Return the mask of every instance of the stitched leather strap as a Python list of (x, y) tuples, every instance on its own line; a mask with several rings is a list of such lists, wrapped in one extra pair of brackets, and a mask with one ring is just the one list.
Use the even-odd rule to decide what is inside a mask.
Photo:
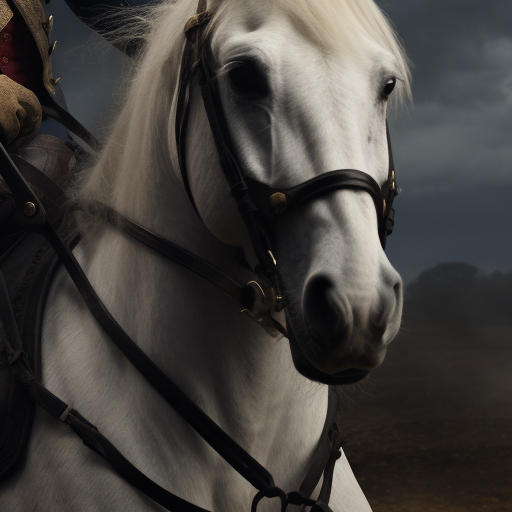
[[(98, 429), (75, 410), (39, 383), (34, 376), (22, 347), (20, 338), (3, 275), (0, 271), (0, 316), (5, 335), (2, 350), (6, 351), (9, 363), (17, 379), (37, 403), (56, 418), (69, 425), (87, 446), (111, 464), (114, 470), (129, 483), (169, 511), (198, 512), (209, 512), (202, 508), (178, 497), (155, 483), (134, 466), (100, 433)], [(256, 510), (257, 504), (263, 497), (282, 496), (283, 512), (289, 503), (296, 504), (305, 504), (317, 506), (317, 511), (330, 512), (330, 508), (322, 501), (314, 501), (298, 493), (291, 493), (287, 495), (277, 487), (269, 485), (257, 494), (253, 503), (253, 510)], [(319, 458), (317, 449), (312, 467), (301, 487), (302, 493), (306, 487), (316, 486), (321, 474), (320, 466), (317, 462), (322, 462), (323, 456)], [(327, 481), (330, 494), (334, 464), (329, 464), (332, 458), (332, 451), (324, 473), (324, 481), (320, 495), (322, 496)], [(324, 447), (325, 439), (324, 433), (335, 412), (330, 401), (326, 421), (320, 442), (320, 447)], [(320, 475), (316, 474), (320, 468)]]
[[(109, 206), (96, 202), (84, 207), (87, 212), (102, 219), (162, 255), (199, 275), (221, 289), (240, 305), (240, 293), (243, 287), (224, 273), (206, 261), (168, 240), (161, 237), (118, 213)], [(43, 194), (52, 207), (60, 210), (69, 199), (65, 191), (53, 180), (34, 166), (22, 158), (16, 155), (10, 156), (24, 178)]]
[(101, 203), (94, 203), (86, 207), (88, 212), (100, 218), (116, 227), (128, 235), (167, 258), (199, 275), (219, 288), (232, 298), (240, 306), (240, 294), (243, 287), (224, 273), (206, 261), (181, 247), (168, 240), (163, 238), (120, 214), (111, 208)]
[[(41, 233), (48, 241), (65, 267), (91, 312), (110, 338), (130, 361), (163, 397), (196, 431), (213, 448), (240, 474), (266, 497), (276, 490), (272, 475), (232, 439), (173, 383), (171, 379), (156, 366), (127, 334), (110, 314), (95, 292), (71, 251), (48, 221), (43, 206), (24, 180), (18, 169), (0, 143), (0, 167), (4, 178), (11, 191), (15, 190), (17, 226)], [(155, 484), (136, 469), (99, 433), (95, 427), (77, 413), (71, 414), (68, 404), (63, 402), (36, 381), (24, 355), (3, 276), (0, 276), (0, 315), (11, 346), (6, 342), (6, 349), (17, 378), (38, 404), (58, 418), (68, 422), (85, 443), (108, 461), (127, 480), (163, 506), (175, 507), (178, 499), (182, 508), (185, 502)], [(28, 217), (23, 215), (23, 205), (30, 200), (35, 206), (35, 215)], [(201, 512), (199, 508), (189, 503), (185, 512)]]
[(2, 350), (6, 352), (8, 361), (16, 378), (20, 382), (36, 403), (58, 419), (68, 424), (86, 445), (110, 463), (120, 476), (165, 508), (171, 511), (181, 510), (185, 512), (207, 512), (206, 510), (190, 503), (169, 492), (154, 482), (136, 468), (100, 433), (98, 429), (77, 412), (39, 383), (35, 377), (22, 346), (3, 273), (0, 271), (0, 316), (5, 336), (1, 337), (3, 341)]

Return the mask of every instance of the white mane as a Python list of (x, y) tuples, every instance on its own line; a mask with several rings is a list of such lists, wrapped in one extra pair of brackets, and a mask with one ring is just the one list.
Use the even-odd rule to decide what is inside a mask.
[[(124, 10), (112, 16), (122, 16), (129, 22), (112, 34), (119, 44), (134, 39), (144, 42), (144, 49), (135, 60), (134, 74), (130, 75), (124, 105), (97, 163), (78, 183), (78, 200), (88, 201), (95, 199), (107, 202), (126, 215), (158, 230), (148, 215), (149, 209), (144, 198), (153, 196), (163, 189), (179, 185), (175, 178), (178, 172), (174, 130), (177, 77), (184, 43), (183, 28), (186, 21), (197, 9), (197, 0), (178, 0), (174, 2), (166, 2), (156, 7), (132, 10)], [(396, 104), (410, 95), (408, 60), (396, 35), (385, 16), (372, 0), (258, 0), (255, 12), (266, 7), (282, 9), (289, 17), (300, 32), (327, 52), (336, 52), (344, 48), (355, 49), (362, 43), (370, 41), (394, 55), (399, 73), (397, 88), (392, 100)], [(209, 0), (208, 9), (216, 15), (210, 28), (214, 30), (232, 19), (240, 0)], [(153, 173), (152, 179), (146, 179), (150, 169), (168, 169), (167, 173)], [(170, 146), (167, 151), (162, 151), (162, 146)]]

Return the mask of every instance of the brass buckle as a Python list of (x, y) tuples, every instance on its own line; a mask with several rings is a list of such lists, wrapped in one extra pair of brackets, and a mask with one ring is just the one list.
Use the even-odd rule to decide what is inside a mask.
[(251, 280), (243, 287), (241, 298), (243, 308), (240, 312), (246, 313), (253, 318), (261, 322), (264, 316), (268, 313), (270, 314), (274, 309), (277, 313), (284, 308), (284, 299), (272, 286), (270, 282), (265, 279), (260, 279), (259, 281)]

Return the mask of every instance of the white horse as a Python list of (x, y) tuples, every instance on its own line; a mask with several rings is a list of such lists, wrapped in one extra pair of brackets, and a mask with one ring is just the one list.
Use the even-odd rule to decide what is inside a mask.
[[(387, 178), (386, 109), (385, 85), (397, 78), (394, 96), (408, 94), (407, 61), (385, 17), (371, 0), (217, 0), (207, 7), (214, 13), (212, 51), (220, 64), (219, 77), (223, 106), (240, 159), (258, 180), (287, 188), (332, 169), (349, 168), (365, 171), (381, 185)], [(304, 378), (294, 368), (288, 342), (281, 335), (269, 333), (234, 306), (232, 300), (207, 281), (160, 256), (105, 223), (84, 223), (84, 237), (74, 252), (101, 299), (131, 337), (224, 430), (273, 474), (277, 485), (288, 492), (297, 489), (305, 475), (325, 420), (328, 387)], [(125, 104), (98, 159), (79, 188), (80, 200), (100, 199), (131, 219), (202, 257), (242, 283), (252, 275), (236, 263), (234, 247), (242, 247), (254, 264), (253, 249), (219, 166), (216, 151), (197, 85), (192, 88), (187, 154), (190, 185), (201, 218), (195, 213), (185, 192), (177, 162), (174, 128), (178, 68), (184, 43), (183, 27), (197, 7), (197, 0), (179, 0), (153, 8), (145, 49), (130, 80)], [(94, 320), (64, 270), (60, 271), (51, 287), (44, 316), (42, 349), (44, 385), (87, 417), (139, 469), (163, 487), (193, 503), (215, 512), (249, 511), (256, 490), (221, 459), (157, 393), (114, 346)], [(317, 368), (331, 375), (350, 368), (370, 370), (381, 364), (387, 346), (399, 329), (401, 310), (401, 279), (388, 261), (379, 241), (374, 203), (367, 192), (344, 189), (319, 197), (281, 221), (275, 257), (288, 291), (288, 300), (305, 328), (300, 342)], [(1, 511), (122, 511), (163, 510), (119, 477), (108, 464), (83, 445), (70, 429), (38, 408), (24, 468), (4, 483), (0, 493)], [(371, 510), (343, 454), (336, 467), (330, 504), (333, 511), (359, 512)], [(230, 63), (249, 57), (257, 61), (267, 88), (267, 97), (241, 100), (229, 82)], [(276, 502), (266, 499), (258, 510), (279, 510)]]

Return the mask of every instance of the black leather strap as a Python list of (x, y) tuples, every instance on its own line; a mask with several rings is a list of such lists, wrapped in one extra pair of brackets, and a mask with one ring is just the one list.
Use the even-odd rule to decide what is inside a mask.
[[(4, 179), (14, 195), (16, 203), (15, 213), (17, 226), (41, 233), (48, 241), (65, 267), (91, 312), (107, 334), (129, 360), (164, 398), (196, 431), (213, 448), (239, 473), (259, 491), (257, 497), (272, 496), (276, 491), (282, 496), (287, 496), (274, 483), (272, 475), (232, 439), (173, 383), (171, 379), (154, 364), (113, 318), (100, 300), (71, 251), (48, 221), (43, 206), (27, 184), (4, 148), (0, 144), (0, 166)], [(163, 506), (183, 506), (185, 502), (155, 484), (136, 469), (99, 433), (95, 427), (37, 382), (24, 355), (3, 276), (0, 276), (0, 313), (7, 336), (11, 343), (6, 345), (10, 363), (16, 373), (16, 377), (38, 404), (70, 425), (86, 444), (111, 463), (118, 472), (131, 483)], [(27, 200), (35, 204), (35, 214), (29, 217), (22, 212)], [(189, 503), (185, 512), (202, 512), (202, 510)], [(283, 498), (284, 511), (288, 503), (288, 498)]]
[[(350, 169), (343, 169), (324, 173), (291, 188), (273, 188), (249, 177), (245, 179), (258, 210), (266, 217), (267, 222), (275, 223), (281, 217), (300, 205), (326, 193), (330, 193), (337, 189), (348, 189), (361, 190), (369, 193), (373, 200), (377, 213), (378, 226), (382, 244), (386, 233), (381, 190), (376, 181), (368, 174), (361, 171)], [(274, 214), (271, 208), (270, 197), (278, 193), (283, 194), (286, 199), (286, 205), (283, 212), (278, 215)]]
[(86, 206), (88, 212), (108, 222), (133, 238), (167, 258), (199, 275), (219, 288), (232, 298), (240, 306), (240, 294), (243, 287), (224, 273), (206, 261), (183, 248), (166, 239), (165, 239), (125, 217), (106, 205), (97, 202)]
[[(279, 280), (273, 260), (268, 254), (273, 250), (259, 217), (262, 213), (269, 220), (269, 208), (268, 199), (274, 192), (284, 192), (287, 197), (287, 211), (296, 206), (319, 195), (336, 189), (345, 188), (364, 190), (372, 196), (377, 214), (381, 244), (385, 247), (386, 236), (392, 231), (394, 215), (391, 207), (396, 191), (391, 147), (388, 128), (386, 124), (389, 157), (388, 178), (382, 188), (375, 181), (371, 176), (358, 170), (344, 169), (325, 173), (295, 187), (285, 190), (276, 189), (248, 177), (239, 166), (236, 156), (232, 139), (222, 106), (214, 62), (209, 40), (203, 35), (203, 26), (198, 26), (189, 38), (184, 51), (188, 60), (195, 50), (197, 57), (197, 67), (204, 106), (216, 146), (221, 168), (238, 206), (239, 211), (247, 226), (255, 252), (266, 275), (274, 281), (275, 286), (279, 287)], [(264, 202), (260, 201), (263, 189), (267, 194)]]
[[(227, 275), (206, 261), (168, 240), (163, 238), (120, 214), (111, 208), (99, 202), (96, 202), (83, 207), (87, 212), (104, 220), (123, 232), (169, 259), (194, 272), (218, 287), (240, 305), (240, 293), (243, 287)], [(59, 210), (70, 200), (66, 193), (55, 181), (25, 160), (17, 155), (11, 155), (12, 159), (25, 179), (41, 193), (45, 196), (47, 204)], [(68, 205), (69, 209), (79, 207), (76, 205)]]
[[(278, 487), (268, 490), (262, 490), (256, 494), (253, 500), (251, 508), (251, 512), (257, 512), (258, 505), (263, 498), (272, 498), (279, 497), (281, 501), (281, 511), (285, 512), (289, 504), (296, 505), (311, 506), (311, 512), (333, 512), (328, 504), (331, 494), (335, 463), (341, 456), (341, 450), (340, 439), (336, 423), (330, 423), (329, 418), (330, 412), (337, 410), (331, 408), (331, 399), (334, 395), (334, 391), (330, 390), (330, 400), (327, 418), (318, 448), (315, 454), (311, 468), (298, 491), (293, 491), (287, 494)], [(323, 472), (323, 479), (321, 489), (317, 500), (311, 499), (310, 496), (320, 480)], [(331, 424), (330, 428), (326, 428)]]
[(97, 139), (66, 110), (56, 103), (52, 98), (48, 98), (47, 101), (42, 103), (42, 113), (54, 119), (60, 123), (66, 128), (83, 140), (93, 151), (99, 150), (100, 145)]
[(193, 59), (194, 55), (190, 44), (187, 42), (183, 51), (179, 74), (178, 85), (177, 105), (175, 123), (175, 132), (177, 153), (183, 184), (190, 201), (196, 212), (199, 215), (191, 190), (188, 178), (186, 158), (186, 135), (188, 126), (189, 112), (190, 111), (189, 104), (190, 90), (192, 75)]
[[(101, 326), (122, 352), (153, 386), (229, 464), (257, 488), (274, 487), (271, 475), (233, 440), (180, 390), (147, 356), (127, 334), (110, 314), (101, 301), (70, 250), (47, 220), (42, 204), (28, 186), (2, 145), (0, 154), (5, 162), (0, 162), (4, 178), (11, 191), (16, 190), (16, 209), (19, 216), (18, 223), (26, 228), (39, 232), (46, 238), (64, 265), (91, 312)], [(23, 213), (23, 206), (28, 200), (36, 206), (36, 213), (31, 217), (26, 217)], [(18, 200), (19, 193), (22, 205)]]
[[(246, 224), (254, 250), (263, 272), (272, 282), (275, 289), (280, 290), (281, 280), (272, 253), (272, 246), (269, 239), (268, 224), (269, 219), (276, 221), (276, 218), (269, 214), (269, 198), (273, 193), (282, 192), (248, 177), (239, 167), (233, 143), (223, 109), (215, 71), (217, 67), (211, 51), (210, 40), (204, 35), (204, 25), (198, 25), (186, 43), (185, 52), (197, 52), (197, 68), (204, 106), (217, 149), (220, 165), (233, 195), (237, 202), (239, 211)], [(393, 159), (388, 126), (386, 121), (386, 129), (389, 159), (388, 166), (388, 178), (381, 188), (370, 175), (357, 170), (347, 169), (329, 172), (290, 189), (284, 191), (287, 198), (286, 210), (333, 190), (344, 188), (363, 190), (371, 194), (376, 209), (379, 236), (382, 247), (385, 248), (387, 236), (392, 232), (394, 221), (393, 201), (398, 192), (395, 181)], [(288, 320), (288, 329), (292, 354), (296, 367), (304, 376), (324, 383), (341, 384), (354, 382), (366, 376), (368, 372), (342, 372), (337, 375), (327, 374), (315, 368), (303, 353), (293, 334), (292, 326)]]
[(13, 310), (11, 305), (6, 283), (2, 272), (0, 272), (0, 318), (4, 332), (2, 350), (6, 353), (8, 362), (17, 380), (29, 394), (36, 403), (56, 418), (68, 424), (86, 445), (110, 463), (120, 476), (165, 508), (171, 511), (181, 510), (185, 512), (207, 512), (206, 510), (182, 499), (159, 486), (136, 468), (86, 419), (38, 382), (28, 362), (28, 358), (23, 349)]
[[(0, 271), (0, 317), (5, 334), (3, 350), (7, 353), (8, 361), (17, 379), (37, 403), (56, 418), (68, 424), (86, 445), (111, 464), (114, 470), (129, 483), (169, 511), (198, 512), (207, 512), (206, 510), (182, 499), (155, 483), (129, 462), (98, 430), (94, 425), (38, 382), (34, 375), (22, 346), (4, 278)], [(291, 493), (287, 495), (271, 483), (260, 490), (255, 499), (256, 506), (262, 497), (284, 496), (284, 511), (288, 503), (316, 505), (323, 507), (317, 510), (329, 512), (331, 508), (322, 506), (324, 502), (311, 501), (304, 493), (315, 487), (321, 475), (325, 460), (325, 452), (326, 441), (332, 443), (332, 433), (338, 430), (331, 426), (328, 437), (324, 434), (334, 418), (336, 410), (330, 397), (327, 417), (318, 448), (315, 454), (312, 466), (300, 488), (300, 493)], [(330, 462), (334, 459), (332, 447), (324, 474), (324, 481), (320, 495), (329, 496), (334, 464)]]
[[(331, 449), (325, 463), (325, 448), (314, 459), (315, 470), (307, 474), (305, 487), (310, 487), (313, 477), (309, 474), (317, 474), (320, 459), (324, 459), (324, 480), (319, 501), (314, 501), (297, 492), (286, 494), (274, 485), (272, 476), (195, 405), (142, 351), (117, 323), (99, 299), (70, 250), (49, 223), (41, 204), (28, 187), (2, 147), (1, 166), (14, 169), (6, 181), (16, 200), (12, 223), (21, 229), (31, 229), (44, 235), (63, 263), (90, 310), (104, 330), (125, 355), (153, 386), (227, 462), (259, 491), (253, 503), (254, 510), (262, 497), (280, 496), (283, 511), (289, 503), (314, 506), (312, 510), (330, 511), (327, 504), (335, 461), (339, 452), (335, 428), (330, 428), (328, 437)], [(202, 23), (209, 18), (204, 12), (207, 2), (200, 0), (196, 22), (190, 26), (188, 46), (194, 38), (199, 52), (202, 96), (217, 147), (222, 168), (250, 232), (254, 248), (262, 266), (270, 275), (276, 277), (275, 286), (279, 285), (273, 257), (269, 254), (270, 244), (257, 217), (259, 213), (232, 150), (226, 123), (219, 110), (220, 104), (214, 82), (215, 76), (209, 64), (209, 47), (204, 46), (200, 31)], [(109, 460), (121, 475), (161, 504), (197, 512), (201, 509), (185, 502), (177, 504), (176, 497), (147, 480), (100, 434), (94, 426), (41, 386), (34, 384), (34, 379), (22, 370), (20, 379), (33, 391), (36, 401), (67, 421), (92, 449)], [(60, 121), (94, 148), (98, 143), (66, 112), (50, 106), (45, 112)], [(157, 251), (172, 253), (175, 248), (155, 241), (155, 236), (133, 223), (122, 221), (122, 225), (134, 236), (142, 238)], [(293, 200), (297, 204), (324, 191), (328, 179), (332, 179), (333, 175), (295, 189)], [(180, 162), (184, 161), (184, 133), (188, 109), (188, 101), (180, 118), (178, 148), (182, 152)], [(352, 176), (352, 186), (370, 191), (375, 189), (369, 179)], [(23, 208), (27, 201), (33, 202), (36, 208), (33, 217), (24, 216)], [(120, 219), (114, 211), (102, 210), (107, 220), (116, 224)], [(13, 366), (24, 361), (22, 352), (16, 350), (11, 359)], [(203, 277), (218, 279), (218, 274), (203, 266)], [(350, 182), (338, 173), (336, 185)], [(188, 60), (184, 69), (191, 69), (193, 60)], [(229, 283), (230, 294), (235, 294), (233, 284)], [(184, 79), (190, 80), (189, 74), (183, 74)], [(189, 88), (189, 82), (180, 84)], [(187, 187), (186, 172), (183, 180)], [(178, 247), (180, 256), (185, 253)], [(188, 185), (189, 196), (193, 199)], [(184, 93), (188, 98), (188, 89)]]
[[(367, 192), (371, 195), (376, 207), (379, 207), (382, 212), (381, 193), (380, 188), (374, 179), (366, 173), (357, 170), (347, 169), (342, 169), (321, 174), (294, 187), (288, 188), (274, 188), (260, 182), (249, 177), (245, 178), (247, 184), (251, 191), (259, 210), (268, 217), (275, 220), (301, 204), (328, 192), (338, 189), (359, 189)], [(276, 215), (271, 211), (269, 199), (274, 193), (281, 193), (285, 195), (286, 199), (286, 207), (282, 214)]]
[(305, 498), (309, 498), (316, 487), (326, 467), (326, 460), (328, 460), (333, 449), (332, 434), (330, 435), (331, 430), (336, 427), (336, 416), (338, 409), (338, 398), (334, 389), (330, 387), (328, 398), (328, 408), (326, 420), (321, 434), (319, 443), (312, 460), (310, 468), (299, 489), (299, 494)]
[(26, 181), (37, 188), (40, 191), (60, 209), (69, 198), (63, 189), (51, 178), (46, 174), (20, 156), (15, 154), (10, 155), (10, 156)]

